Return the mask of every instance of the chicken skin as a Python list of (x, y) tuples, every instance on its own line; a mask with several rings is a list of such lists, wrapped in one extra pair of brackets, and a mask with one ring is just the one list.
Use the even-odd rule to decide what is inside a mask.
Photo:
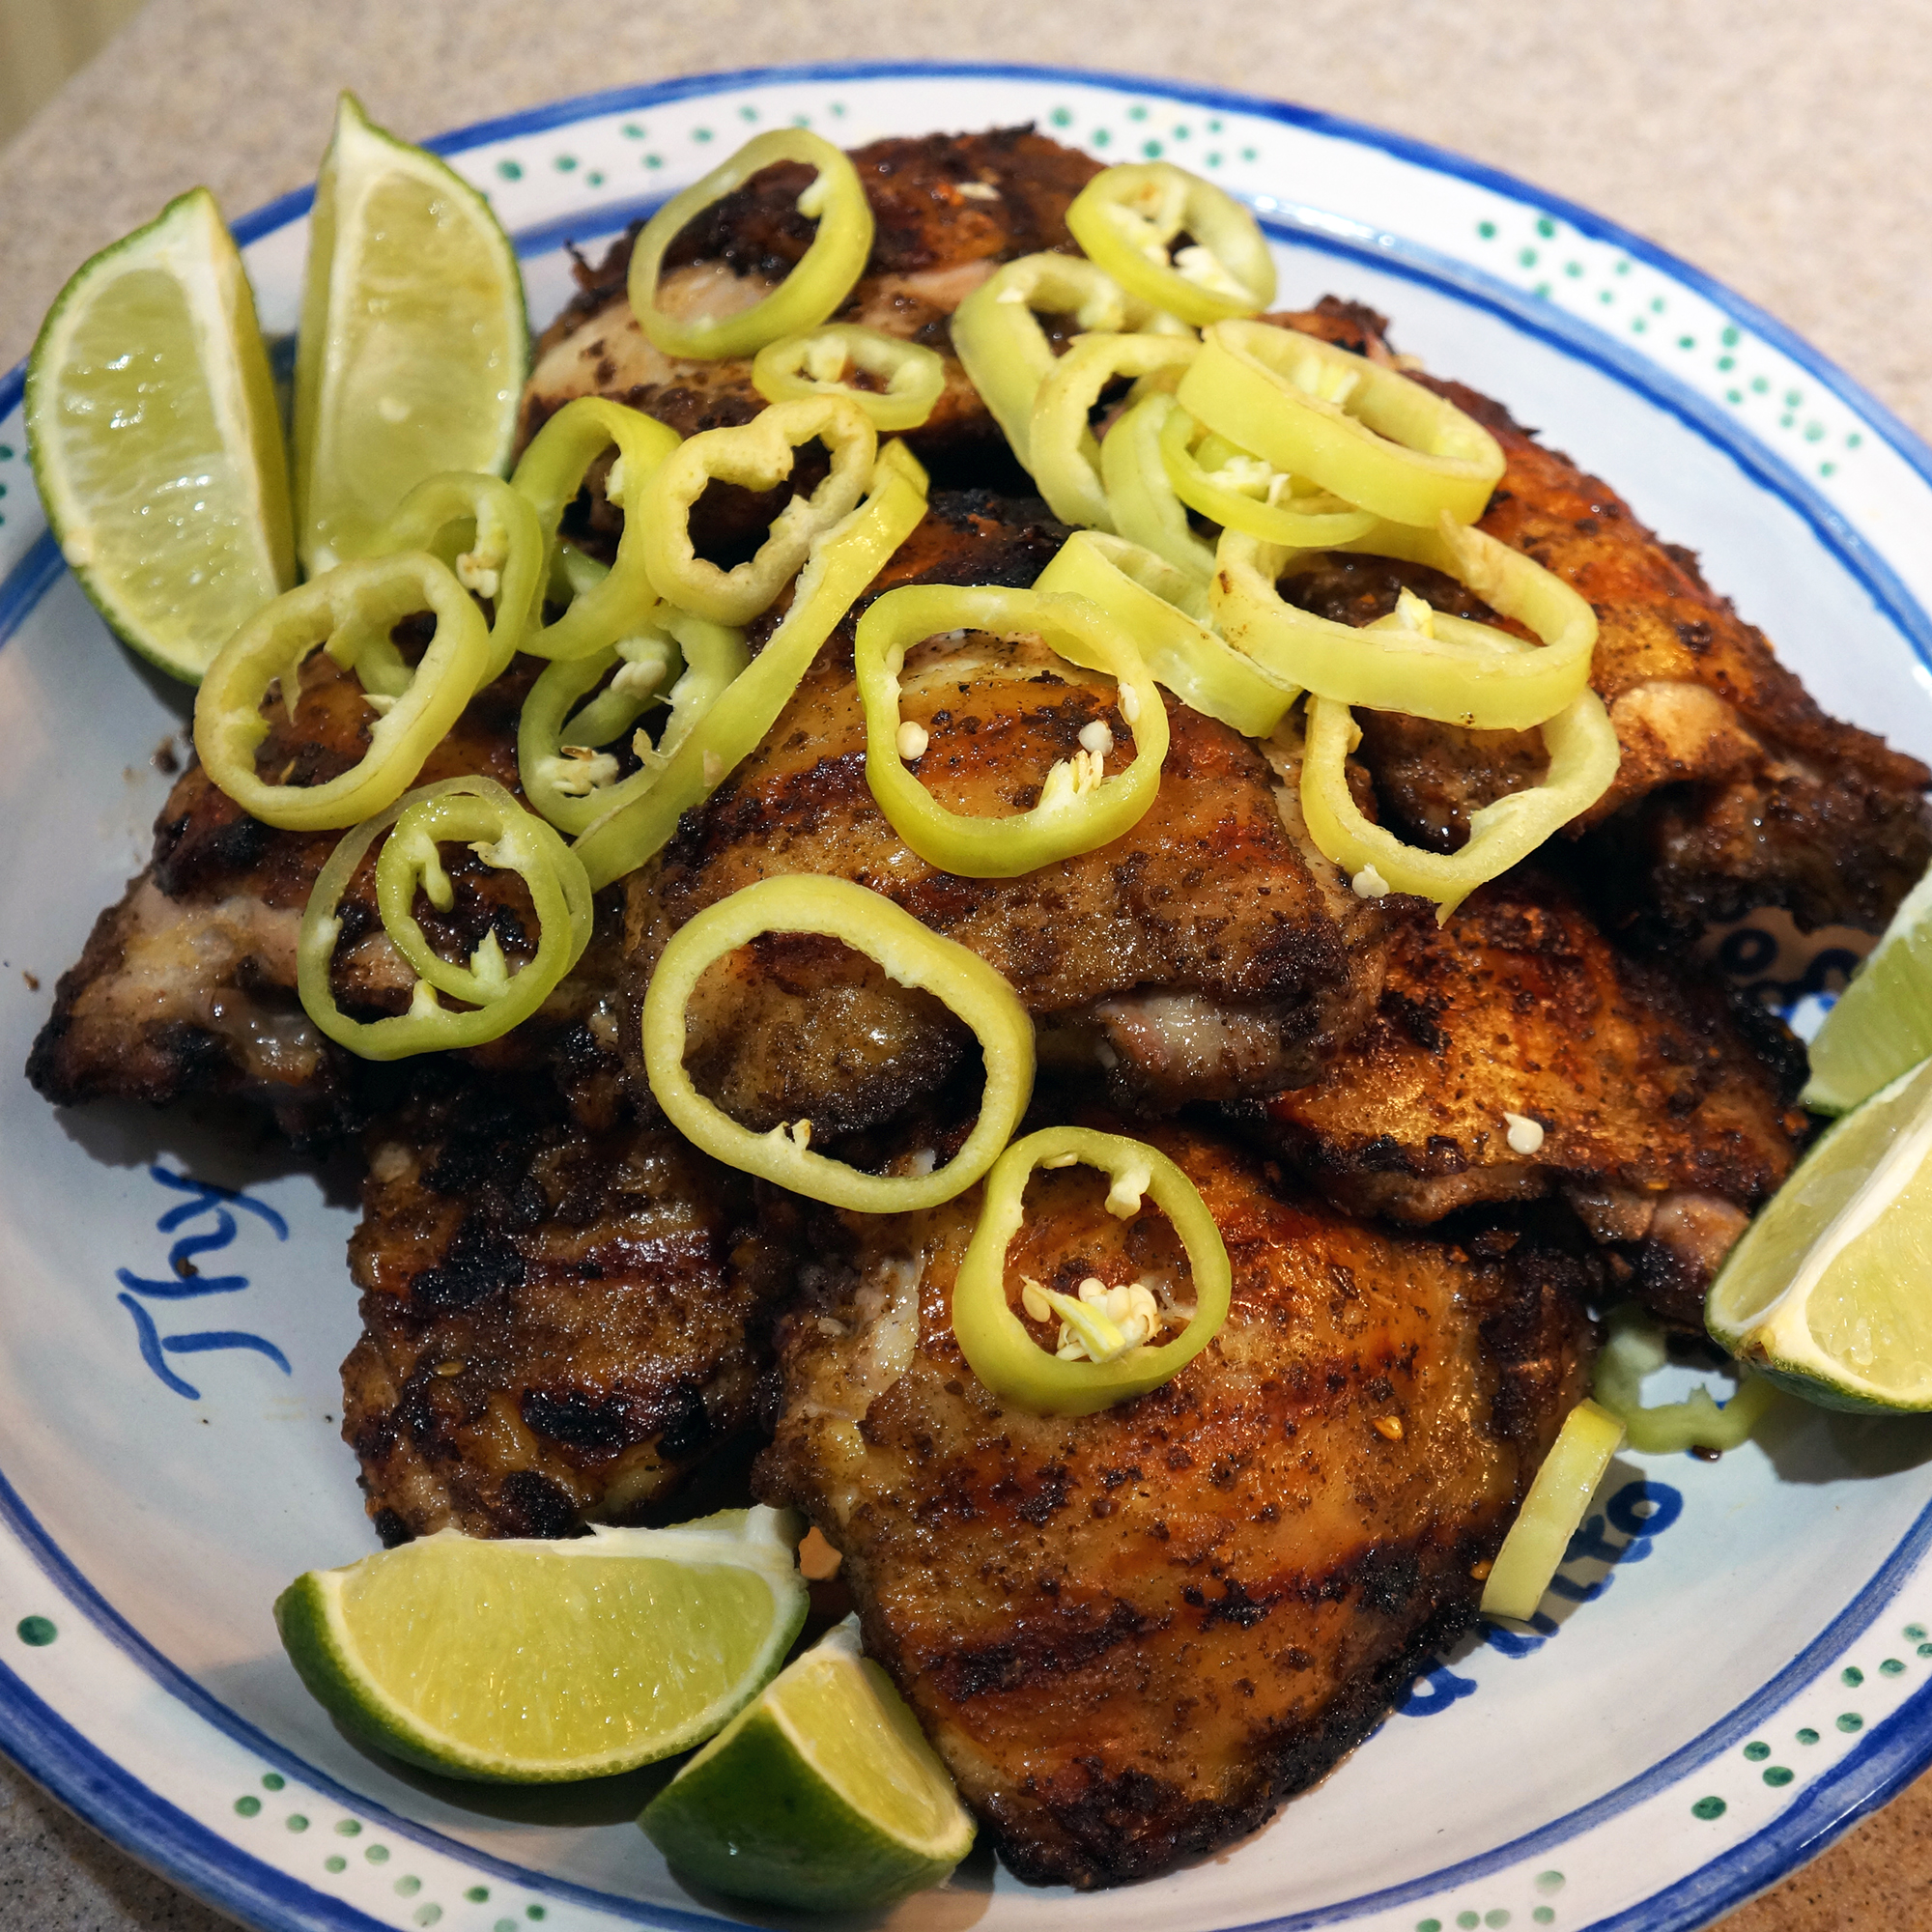
[[(869, 1653), (890, 1671), (1011, 1869), (1027, 1881), (1093, 1888), (1149, 1877), (1249, 1832), (1367, 1734), (1427, 1655), (1472, 1620), (1480, 1580), (1563, 1417), (1583, 1392), (1589, 1328), (1579, 1300), (1591, 1271), (1572, 1256), (1509, 1233), (1451, 1246), (1382, 1232), (1336, 1213), (1228, 1141), (1173, 1125), (1145, 1131), (1201, 1188), (1234, 1264), (1233, 1310), (1215, 1342), (1161, 1389), (1080, 1419), (1034, 1415), (1003, 1402), (972, 1376), (951, 1329), (950, 1296), (978, 1208), (978, 1190), (923, 1215), (811, 1219), (786, 1238), (813, 1256), (781, 1340), (781, 1401), (775, 1441), (754, 1471), (762, 1497), (802, 1507), (842, 1556)], [(1101, 1211), (1102, 1181), (1083, 1169), (1037, 1173), (1007, 1272), (1068, 1291), (1083, 1277), (1153, 1280), (1184, 1300), (1185, 1265), (1170, 1227), (1152, 1210), (1122, 1224)]]

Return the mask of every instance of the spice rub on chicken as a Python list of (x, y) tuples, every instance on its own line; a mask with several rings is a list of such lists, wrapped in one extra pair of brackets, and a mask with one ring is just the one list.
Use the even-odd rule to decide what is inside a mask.
[[(1080, 1419), (1032, 1415), (1003, 1405), (967, 1369), (949, 1324), (950, 1295), (978, 1208), (978, 1190), (923, 1214), (865, 1219), (821, 1213), (774, 1235), (811, 1256), (780, 1343), (781, 1396), (775, 1442), (754, 1470), (764, 1499), (800, 1506), (841, 1553), (868, 1652), (890, 1671), (1009, 1866), (1026, 1881), (1094, 1888), (1150, 1877), (1248, 1833), (1367, 1734), (1429, 1655), (1473, 1620), (1480, 1580), (1565, 1414), (1585, 1390), (1587, 1267), (1563, 1253), (1507, 1235), (1452, 1245), (1386, 1233), (1338, 1213), (1230, 1141), (1177, 1127), (1139, 1128), (1200, 1187), (1233, 1263), (1233, 1309), (1217, 1339), (1155, 1392)], [(1151, 1277), (1185, 1300), (1185, 1264), (1167, 1222), (1151, 1208), (1123, 1225), (1101, 1210), (1105, 1182), (1087, 1170), (1037, 1173), (1007, 1272), (1016, 1311), (1022, 1275), (1069, 1293), (1088, 1274), (1112, 1284)]]
[(1804, 1069), (1803, 1052), (1773, 1018), (1744, 1013), (1692, 965), (1631, 956), (1604, 937), (1575, 895), (1545, 869), (1527, 865), (1477, 892), (1441, 927), (1426, 908), (1394, 928), (1377, 1015), (1310, 1085), (1238, 1110), (1243, 1123), (1346, 1210), (1421, 1227), (1473, 1207), (1561, 1196), (1612, 1255), (1611, 1277), (1671, 1320), (1700, 1327), (1705, 1289), (1752, 1211), (1788, 1177), (1804, 1138), (1804, 1116), (1792, 1105)]
[[(1048, 249), (1075, 250), (1065, 225), (1065, 209), (1101, 164), (1020, 126), (984, 133), (884, 138), (849, 152), (874, 216), (876, 237), (863, 275), (834, 318), (933, 348), (945, 360), (945, 388), (929, 419), (906, 439), (942, 480), (987, 481), (979, 471), (1016, 474), (996, 426), (952, 354), (948, 322), (959, 303), (1004, 262)], [(542, 336), (523, 410), (523, 441), (564, 403), (582, 393), (611, 397), (668, 423), (682, 435), (749, 421), (765, 404), (752, 384), (748, 357), (709, 361), (668, 356), (645, 338), (628, 302), (627, 281), (634, 228), (593, 269), (579, 265), (580, 295)], [(796, 205), (814, 176), (805, 163), (768, 166), (690, 223), (667, 254), (658, 305), (679, 315), (737, 313), (763, 298), (805, 254), (816, 228)]]
[(757, 1238), (749, 1179), (699, 1154), (660, 1121), (644, 1122), (619, 1103), (598, 1122), (565, 1108), (542, 1079), (488, 1079), (445, 1068), (402, 1110), (369, 1128), (362, 1220), (350, 1243), (351, 1273), (362, 1294), (363, 1336), (344, 1364), (343, 1435), (359, 1459), (369, 1513), (386, 1544), (454, 1526), (470, 1536), (562, 1537), (585, 1520), (624, 1520), (669, 1494), (698, 1464), (742, 1439), (752, 1425), (775, 1298), (790, 1285), (790, 1262)]
[[(1760, 632), (1704, 581), (1692, 554), (1652, 533), (1619, 493), (1518, 425), (1503, 406), (1455, 382), (1430, 383), (1497, 438), (1508, 467), (1478, 527), (1550, 570), (1590, 601), (1600, 621), (1590, 681), (1606, 705), (1622, 750), (1618, 776), (1607, 794), (1564, 834), (1584, 837), (1594, 892), (1608, 910), (1672, 944), (1768, 904), (1787, 908), (1803, 928), (1841, 923), (1879, 931), (1932, 859), (1931, 771), (1873, 734), (1826, 715)], [(1383, 820), (1403, 837), (1441, 851), (1462, 846), (1473, 810), (1539, 781), (1546, 761), (1537, 733), (1469, 730), (1410, 716), (1361, 712), (1361, 752)], [(1332, 554), (1284, 582), (1283, 595), (1336, 621), (1364, 625), (1391, 611), (1405, 582), (1444, 611), (1495, 623), (1494, 614), (1459, 585), (1428, 569), (1371, 557)]]

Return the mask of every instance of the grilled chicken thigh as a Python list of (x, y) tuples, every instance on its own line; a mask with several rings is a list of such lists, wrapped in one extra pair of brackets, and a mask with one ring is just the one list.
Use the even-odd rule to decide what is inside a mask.
[(1771, 1018), (1743, 1015), (1693, 969), (1632, 957), (1608, 943), (1569, 890), (1531, 865), (1479, 891), (1441, 927), (1426, 911), (1394, 930), (1377, 1016), (1310, 1085), (1243, 1110), (1243, 1122), (1346, 1210), (1423, 1226), (1469, 1207), (1561, 1195), (1618, 1258), (1612, 1271), (1661, 1314), (1698, 1326), (1706, 1287), (1749, 1215), (1788, 1176), (1803, 1142), (1804, 1117), (1790, 1105), (1804, 1069), (1802, 1051)]
[[(803, 1508), (842, 1555), (869, 1653), (890, 1670), (1010, 1867), (1024, 1879), (1092, 1888), (1151, 1876), (1250, 1831), (1365, 1735), (1429, 1654), (1472, 1620), (1479, 1581), (1564, 1415), (1584, 1391), (1586, 1268), (1562, 1252), (1506, 1235), (1458, 1247), (1385, 1233), (1335, 1213), (1224, 1139), (1168, 1126), (1145, 1131), (1202, 1188), (1235, 1268), (1233, 1311), (1216, 1342), (1154, 1393), (1080, 1419), (1034, 1416), (1000, 1402), (967, 1369), (951, 1330), (949, 1296), (978, 1208), (978, 1191), (919, 1216), (814, 1218), (773, 1233), (810, 1254), (803, 1300), (783, 1323), (778, 1435), (754, 1472), (759, 1494)], [(1185, 1267), (1167, 1223), (1151, 1209), (1123, 1225), (1102, 1212), (1099, 1178), (1071, 1169), (1036, 1175), (1008, 1272), (1069, 1291), (1089, 1273), (1114, 1284), (1151, 1276), (1185, 1297)]]
[(775, 1296), (790, 1285), (790, 1261), (755, 1237), (750, 1181), (699, 1154), (662, 1122), (642, 1124), (621, 1106), (600, 1126), (569, 1113), (539, 1080), (492, 1081), (444, 1071), (402, 1112), (371, 1126), (362, 1220), (350, 1243), (351, 1273), (362, 1293), (363, 1337), (344, 1364), (344, 1436), (360, 1460), (368, 1510), (386, 1543), (452, 1526), (476, 1536), (564, 1536), (585, 1520), (623, 1520), (664, 1496), (704, 1460), (742, 1436), (752, 1421)]
[[(1065, 209), (1101, 164), (1022, 127), (980, 134), (884, 139), (850, 153), (875, 216), (875, 242), (864, 274), (835, 318), (931, 347), (945, 358), (947, 386), (931, 417), (907, 440), (943, 475), (981, 481), (980, 469), (1010, 474), (1013, 467), (996, 428), (952, 354), (948, 325), (952, 310), (1002, 263), (1037, 251), (1074, 248), (1064, 222)], [(748, 357), (707, 361), (668, 356), (645, 338), (629, 306), (627, 281), (634, 229), (594, 269), (579, 268), (580, 295), (541, 338), (524, 407), (524, 440), (565, 402), (581, 394), (607, 395), (662, 419), (682, 434), (749, 421), (765, 404), (752, 384)], [(658, 305), (674, 313), (733, 314), (761, 300), (803, 256), (816, 228), (796, 207), (813, 173), (802, 163), (768, 166), (688, 226), (667, 256)]]
[[(826, 646), (762, 745), (686, 818), (663, 854), (629, 880), (629, 986), (638, 1002), (668, 937), (698, 911), (760, 878), (789, 873), (838, 874), (874, 889), (996, 966), (1037, 1017), (1043, 1061), (1102, 1070), (1121, 1103), (1165, 1111), (1185, 1101), (1259, 1094), (1308, 1079), (1369, 1014), (1379, 981), (1381, 918), (1308, 842), (1294, 804), (1252, 745), (1169, 697), (1171, 743), (1155, 805), (1132, 831), (1103, 848), (1009, 879), (971, 879), (941, 871), (907, 850), (874, 802), (865, 777), (865, 721), (851, 668), (849, 621)], [(928, 997), (896, 987), (826, 942), (776, 938), (745, 950), (706, 977), (688, 1011), (693, 1077), (756, 1131), (804, 1117), (822, 1134), (875, 1125), (939, 1085), (972, 1049), (970, 1037)], [(1132, 757), (1132, 734), (1114, 703), (1113, 685), (1037, 649), (965, 635), (922, 645), (907, 658), (901, 711), (930, 733), (913, 771), (949, 809), (992, 816), (1030, 807), (1050, 765), (1070, 755), (1096, 722), (1111, 735), (1110, 773)], [(903, 582), (1031, 582), (1058, 545), (1058, 526), (1004, 522), (984, 498), (944, 498), (873, 587)]]

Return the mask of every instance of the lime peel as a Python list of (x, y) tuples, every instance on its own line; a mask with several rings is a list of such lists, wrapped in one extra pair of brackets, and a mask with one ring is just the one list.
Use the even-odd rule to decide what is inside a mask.
[(1818, 1030), (1809, 1047), (1810, 1078), (1801, 1097), (1804, 1105), (1815, 1112), (1841, 1115), (1932, 1054), (1932, 869), (1903, 899), (1876, 947), (1860, 965)]
[(588, 1537), (565, 1542), (469, 1539), (451, 1530), (335, 1570), (306, 1573), (276, 1601), (275, 1615), (285, 1647), (304, 1683), (344, 1727), (386, 1752), (456, 1778), (528, 1784), (610, 1776), (692, 1747), (719, 1730), (772, 1679), (802, 1626), (810, 1598), (792, 1556), (798, 1523), (788, 1513), (754, 1507), (663, 1530), (595, 1528)]
[(876, 1910), (944, 1879), (971, 1847), (976, 1830), (942, 1765), (882, 1668), (862, 1655), (856, 1619), (847, 1619), (791, 1665), (688, 1764), (641, 1814), (639, 1824), (679, 1873), (722, 1891), (801, 1910)]

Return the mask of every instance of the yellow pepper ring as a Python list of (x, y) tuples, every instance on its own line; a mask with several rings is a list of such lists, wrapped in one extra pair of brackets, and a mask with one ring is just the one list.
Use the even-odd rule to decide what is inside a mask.
[(1155, 388), (1132, 404), (1115, 423), (1100, 445), (1101, 474), (1108, 510), (1116, 532), (1205, 583), (1214, 571), (1214, 549), (1192, 530), (1186, 506), (1175, 489), (1160, 454), (1164, 426), (1180, 411), (1172, 393)]
[[(526, 800), (547, 821), (573, 838), (649, 790), (685, 739), (750, 662), (742, 632), (663, 606), (661, 630), (655, 628), (591, 658), (553, 664), (537, 679), (522, 708), (518, 728), (519, 776)], [(614, 757), (599, 752), (628, 731), (647, 708), (668, 697), (670, 714), (639, 768), (619, 781)], [(579, 703), (614, 671), (611, 686), (578, 710)], [(681, 659), (682, 674), (671, 675)]]
[[(1174, 492), (1184, 504), (1224, 526), (1265, 541), (1299, 549), (1321, 549), (1367, 534), (1380, 521), (1371, 512), (1356, 508), (1328, 493), (1312, 497), (1263, 500), (1224, 483), (1198, 461), (1194, 446), (1203, 427), (1175, 400), (1162, 416), (1159, 429), (1159, 457)], [(1271, 479), (1286, 475), (1253, 457), (1249, 460)]]
[(611, 810), (578, 838), (575, 848), (598, 890), (640, 866), (668, 840), (684, 811), (703, 801), (769, 731), (833, 630), (925, 515), (924, 473), (899, 441), (893, 441), (880, 453), (867, 501), (813, 543), (785, 615), (759, 654), (694, 724), (650, 786)]
[[(727, 1164), (816, 1200), (860, 1212), (890, 1213), (928, 1208), (950, 1200), (984, 1174), (1010, 1137), (1031, 1096), (1035, 1065), (1033, 1025), (1014, 989), (975, 952), (933, 932), (891, 901), (850, 881), (821, 876), (786, 876), (763, 879), (704, 909), (679, 929), (665, 948), (646, 991), (642, 1021), (645, 1068), (652, 1092), (671, 1122), (693, 1144)], [(896, 984), (928, 990), (973, 1030), (984, 1052), (985, 1083), (979, 1117), (964, 1144), (948, 1164), (923, 1177), (871, 1176), (809, 1150), (810, 1122), (786, 1123), (763, 1135), (744, 1127), (697, 1092), (684, 1066), (687, 1005), (703, 972), (724, 954), (771, 931), (814, 933), (836, 938), (876, 962)]]
[[(1079, 1416), (1145, 1393), (1169, 1380), (1208, 1345), (1226, 1321), (1232, 1298), (1232, 1271), (1224, 1241), (1200, 1193), (1179, 1167), (1155, 1149), (1125, 1137), (1062, 1125), (1038, 1131), (1009, 1147), (987, 1176), (981, 1211), (954, 1282), (952, 1310), (952, 1330), (976, 1377), (1002, 1401), (1031, 1412)], [(1036, 1167), (1075, 1161), (1110, 1176), (1109, 1212), (1131, 1219), (1146, 1193), (1165, 1214), (1186, 1249), (1196, 1310), (1179, 1338), (1156, 1349), (1143, 1345), (1109, 1362), (1061, 1360), (1039, 1348), (1008, 1302), (1005, 1279), (1007, 1252), (1023, 1220), (1025, 1187)]]
[(548, 568), (546, 533), (528, 498), (499, 478), (480, 473), (447, 472), (423, 479), (404, 499), (372, 547), (371, 555), (408, 550), (440, 553), (438, 542), (452, 526), (474, 526), (470, 548), (465, 554), (444, 555), (467, 589), (494, 604), (490, 660), (480, 683), (491, 683), (506, 669), (541, 611), (539, 602)]
[[(863, 410), (848, 396), (831, 396), (772, 404), (747, 424), (702, 432), (690, 438), (651, 475), (639, 507), (649, 578), (660, 595), (719, 624), (745, 625), (769, 607), (803, 563), (813, 540), (844, 518), (861, 499), (878, 456), (877, 435)], [(798, 447), (817, 440), (831, 452), (831, 471), (808, 497), (794, 497), (771, 524), (769, 536), (753, 557), (727, 571), (696, 555), (689, 529), (690, 511), (714, 479), (759, 491), (774, 489), (791, 474)]]
[[(904, 585), (875, 599), (859, 622), (855, 644), (855, 671), (867, 723), (867, 779), (877, 805), (906, 844), (928, 864), (966, 877), (1011, 877), (1105, 845), (1129, 831), (1152, 806), (1169, 742), (1168, 721), (1158, 688), (1131, 639), (1114, 617), (1083, 598), (1013, 588)], [(1083, 750), (1049, 770), (1037, 806), (1017, 814), (990, 818), (957, 813), (939, 804), (901, 760), (898, 674), (907, 649), (929, 638), (957, 630), (978, 630), (1009, 641), (1039, 637), (1064, 659), (1115, 677), (1121, 713), (1134, 736), (1135, 755), (1123, 773), (1100, 778), (1104, 753)]]
[[(1066, 211), (1066, 226), (1087, 254), (1132, 294), (1196, 327), (1261, 312), (1274, 299), (1277, 270), (1255, 214), (1217, 186), (1168, 162), (1143, 162), (1112, 166), (1088, 183)], [(1195, 243), (1171, 262), (1169, 245), (1184, 231)]]
[(1478, 520), (1506, 464), (1495, 439), (1463, 411), (1397, 371), (1292, 329), (1253, 321), (1228, 321), (1206, 329), (1202, 353), (1179, 384), (1179, 401), (1198, 421), (1281, 470), (1306, 478), (1344, 499), (1394, 522), (1432, 527), (1444, 512), (1461, 525)]
[(647, 571), (642, 517), (628, 513), (640, 500), (647, 479), (681, 446), (676, 433), (643, 413), (603, 397), (573, 398), (549, 419), (525, 451), (510, 480), (535, 508), (554, 563), (565, 548), (556, 542), (562, 514), (576, 498), (592, 463), (614, 444), (619, 456), (611, 470), (613, 502), (627, 511), (614, 565), (607, 574), (577, 573), (595, 580), (575, 593), (563, 614), (548, 626), (532, 622), (520, 646), (529, 654), (561, 661), (591, 655), (642, 629), (659, 598)]
[[(592, 934), (591, 892), (581, 865), (553, 830), (526, 812), (504, 788), (478, 775), (448, 779), (408, 794), (347, 834), (325, 864), (304, 910), (298, 942), (298, 990), (305, 1010), (325, 1035), (364, 1059), (387, 1061), (428, 1051), (472, 1047), (500, 1037), (534, 1012), (579, 958)], [(540, 927), (536, 953), (512, 976), (492, 932), (466, 969), (441, 959), (429, 948), (410, 909), (418, 879), (440, 906), (451, 903), (450, 886), (435, 855), (440, 838), (474, 844), (487, 864), (515, 870), (526, 880)], [(342, 926), (338, 904), (375, 839), (396, 827), (378, 861), (378, 897), (387, 934), (419, 975), (410, 1012), (367, 1023), (342, 1013), (330, 985), (331, 965)], [(478, 1004), (470, 1011), (452, 1011), (437, 1002), (435, 987)]]
[[(831, 395), (845, 396), (857, 404), (880, 434), (909, 430), (925, 424), (945, 388), (945, 363), (935, 350), (858, 325), (828, 325), (767, 344), (753, 361), (752, 382), (758, 394), (773, 403)], [(882, 382), (885, 387), (871, 390), (852, 386), (843, 376), (848, 366)]]
[(1269, 736), (1300, 691), (1280, 682), (1261, 664), (1233, 649), (1208, 627), (1206, 587), (1160, 556), (1120, 537), (1081, 530), (1070, 537), (1035, 582), (1036, 591), (1082, 596), (1111, 614), (1129, 634), (1154, 678), (1193, 710), (1214, 718), (1248, 737)]
[(1129, 298), (1112, 278), (1091, 262), (1061, 253), (1040, 253), (1005, 264), (958, 305), (952, 322), (952, 339), (964, 370), (1021, 464), (1030, 468), (1029, 428), (1037, 393), (1058, 359), (1035, 312), (1070, 316), (1081, 331), (1122, 331), (1146, 320), (1145, 306)]
[(1100, 333), (1082, 336), (1060, 357), (1040, 385), (1033, 409), (1028, 435), (1028, 467), (1054, 515), (1065, 523), (1114, 531), (1114, 522), (1091, 448), (1090, 413), (1109, 381), (1123, 375), (1137, 377), (1189, 363), (1201, 350), (1194, 338), (1143, 333)]
[(1228, 529), (1221, 539), (1208, 599), (1220, 634), (1278, 676), (1333, 700), (1485, 729), (1526, 729), (1559, 713), (1586, 689), (1598, 627), (1590, 603), (1533, 559), (1446, 517), (1436, 531), (1387, 523), (1337, 549), (1425, 563), (1464, 584), (1503, 615), (1523, 623), (1544, 640), (1538, 649), (1490, 626), (1433, 612), (1434, 635), (1381, 625), (1357, 629), (1286, 604), (1275, 586), (1308, 555)]
[[(851, 159), (830, 143), (804, 128), (775, 129), (753, 137), (729, 159), (661, 208), (639, 234), (632, 253), (628, 284), (630, 303), (646, 337), (666, 355), (702, 359), (751, 355), (768, 342), (816, 327), (839, 308), (863, 271), (873, 242), (874, 217)], [(685, 318), (670, 315), (656, 305), (663, 259), (677, 237), (695, 217), (773, 163), (790, 160), (816, 168), (816, 179), (798, 200), (799, 213), (818, 218), (818, 230), (807, 252), (778, 288), (748, 310), (726, 317), (699, 314)]]
[[(447, 566), (426, 552), (402, 552), (344, 563), (273, 600), (242, 627), (216, 656), (197, 692), (193, 720), (196, 750), (212, 781), (254, 818), (285, 829), (305, 831), (349, 826), (388, 806), (403, 793), (474, 694), (490, 661), (490, 640), (480, 610)], [(386, 643), (395, 623), (427, 610), (437, 618), (435, 635), (400, 695), (383, 694), (364, 755), (353, 768), (321, 784), (306, 786), (266, 781), (256, 771), (256, 753), (270, 728), (261, 707), (276, 680), (289, 717), (297, 710), (300, 667), (314, 650), (327, 645), (336, 660), (353, 668), (361, 654)]]
[(1476, 887), (1500, 875), (1598, 801), (1614, 781), (1620, 759), (1619, 741), (1600, 697), (1587, 690), (1540, 726), (1549, 762), (1542, 784), (1501, 798), (1470, 814), (1468, 841), (1457, 852), (1444, 855), (1410, 846), (1362, 815), (1349, 788), (1346, 760), (1360, 735), (1348, 705), (1311, 696), (1299, 790), (1304, 817), (1318, 849), (1351, 874), (1368, 896), (1386, 891), (1407, 893), (1435, 901), (1440, 924)]

